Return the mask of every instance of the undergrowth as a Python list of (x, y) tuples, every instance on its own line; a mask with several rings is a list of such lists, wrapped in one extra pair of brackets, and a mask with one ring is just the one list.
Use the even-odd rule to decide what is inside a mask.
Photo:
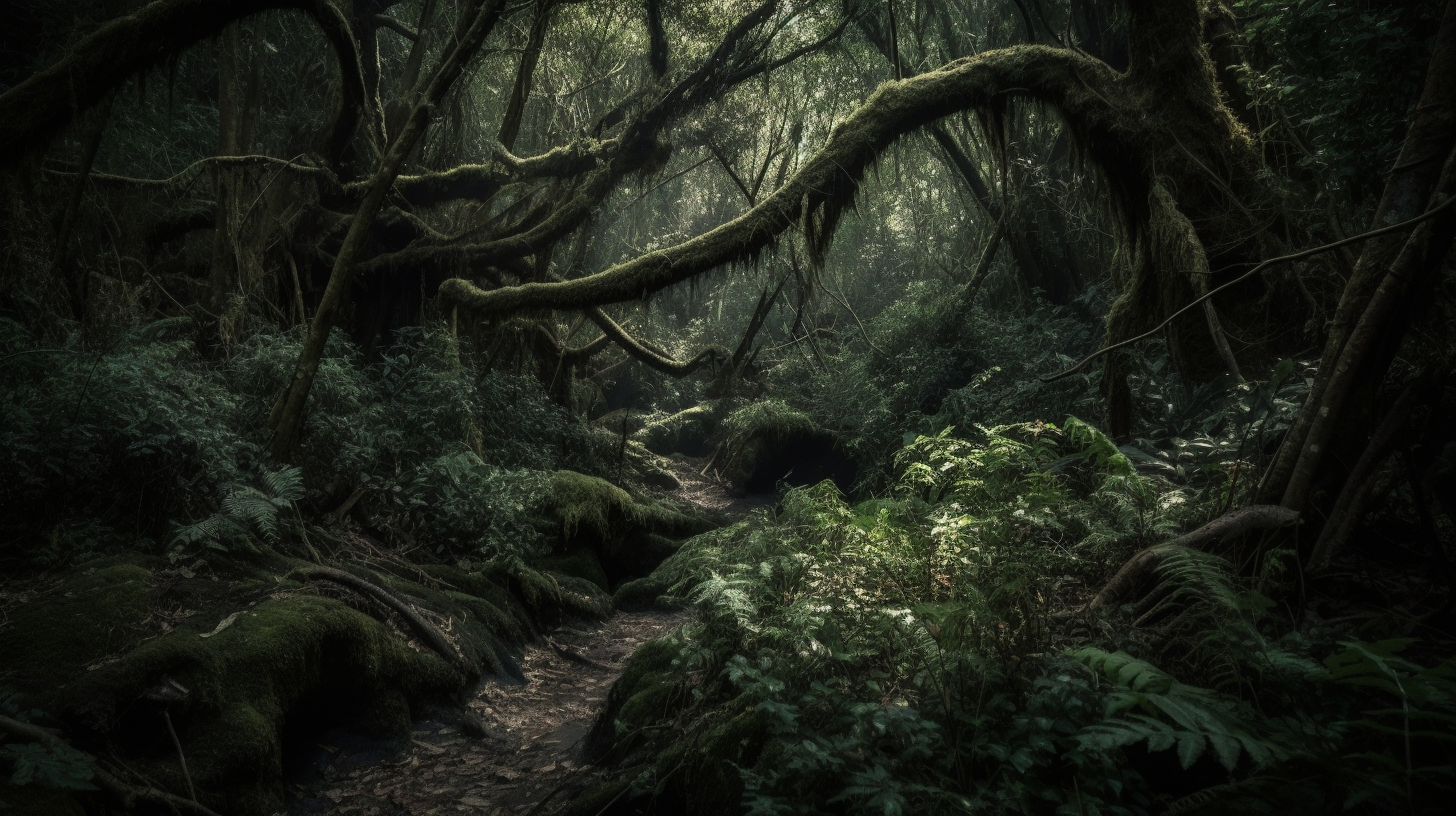
[(57, 565), (122, 550), (170, 554), (175, 560), (299, 541), (302, 518), (333, 512), (357, 491), (372, 523), (427, 542), (438, 558), (531, 555), (540, 545), (543, 473), (564, 468), (601, 473), (608, 452), (586, 424), (550, 401), (539, 385), (520, 376), (469, 364), (446, 331), (400, 330), (392, 347), (370, 361), (338, 334), (331, 339), (311, 393), (305, 435), (291, 466), (269, 462), (266, 418), (296, 360), (300, 339), (289, 333), (263, 332), (247, 337), (222, 358), (210, 358), (193, 344), (189, 320), (174, 318), (136, 326), (103, 342), (72, 337), (60, 345), (37, 346), (15, 322), (0, 323), (0, 361), (10, 387), (0, 407), (0, 513), (7, 540), (0, 542), (0, 558), (14, 565)]
[[(1208, 553), (1177, 549), (1164, 561), (1156, 590), (1106, 630), (1079, 610), (1093, 590), (1132, 554), (1216, 515), (1220, 496), (1140, 472), (1126, 454), (1090, 425), (1070, 418), (1062, 429), (1039, 423), (981, 429), (969, 440), (948, 431), (918, 438), (900, 451), (888, 496), (851, 505), (828, 483), (788, 492), (778, 511), (693, 539), (660, 568), (677, 597), (695, 604), (702, 618), (685, 632), (675, 668), (692, 699), (687, 721), (713, 723), (715, 711), (756, 710), (772, 738), (757, 762), (740, 769), (749, 813), (1067, 813), (1439, 811), (1450, 792), (1456, 713), (1456, 661), (1425, 664), (1413, 640), (1366, 643), (1318, 620), (1291, 621), (1265, 593), (1271, 581), (1238, 578), (1230, 564)], [(1150, 623), (1135, 629), (1121, 623), (1134, 615)]]

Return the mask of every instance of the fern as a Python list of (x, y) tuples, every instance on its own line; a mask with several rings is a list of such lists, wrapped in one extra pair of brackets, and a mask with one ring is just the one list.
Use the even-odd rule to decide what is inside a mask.
[(292, 507), (294, 502), (303, 497), (302, 473), (298, 467), (286, 466), (277, 470), (260, 472), (256, 486), (240, 483), (227, 483), (222, 486), (219, 510), (197, 522), (176, 528), (172, 541), (176, 557), (181, 557), (187, 547), (199, 543), (211, 548), (226, 551), (233, 545), (251, 546), (251, 539), (258, 538), (271, 543), (278, 539), (280, 513)]
[(1179, 761), (1184, 770), (1191, 767), (1210, 747), (1219, 763), (1231, 773), (1244, 755), (1258, 768), (1290, 756), (1284, 745), (1263, 734), (1275, 733), (1269, 724), (1211, 690), (1185, 685), (1151, 664), (1121, 652), (1109, 652), (1093, 647), (1070, 652), (1072, 657), (1099, 671), (1121, 689), (1106, 696), (1104, 722), (1085, 728), (1077, 740), (1087, 750), (1104, 751), (1145, 742), (1150, 751), (1162, 751), (1176, 747)]

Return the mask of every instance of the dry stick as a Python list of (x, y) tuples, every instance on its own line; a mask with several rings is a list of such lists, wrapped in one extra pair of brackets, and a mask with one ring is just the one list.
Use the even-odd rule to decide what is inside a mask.
[(1274, 264), (1292, 261), (1340, 248), (1346, 245), (1413, 227), (1436, 216), (1456, 202), (1455, 196), (1412, 219), (1317, 247), (1263, 261), (1239, 277), (1212, 290), (1187, 304), (1151, 330), (1135, 337), (1106, 347), (1091, 354), (1070, 368), (1052, 376), (1039, 378), (1041, 382), (1052, 382), (1074, 374), (1099, 357), (1116, 350), (1152, 337), (1164, 329), (1176, 319), (1215, 295), (1242, 282), (1257, 273)]
[(176, 749), (181, 770), (189, 792), (189, 798), (194, 802), (198, 801), (190, 774), (183, 749), (172, 722), (168, 711), (164, 708), (162, 712), (169, 733)]
[(397, 613), (406, 621), (417, 636), (449, 663), (468, 677), (477, 674), (478, 670), (458, 652), (452, 643), (441, 631), (412, 608), (388, 591), (351, 573), (329, 567), (319, 566), (306, 569), (301, 572), (306, 578), (328, 580), (351, 588), (381, 603)]
[(99, 788), (117, 799), (125, 810), (132, 810), (137, 799), (169, 806), (175, 810), (192, 812), (204, 816), (220, 816), (216, 812), (198, 803), (155, 788), (130, 785), (102, 769), (91, 755), (77, 751), (62, 739), (49, 731), (0, 714), (0, 731), (18, 738), (39, 743), (53, 752), (70, 751), (81, 754), (90, 760), (93, 779)]

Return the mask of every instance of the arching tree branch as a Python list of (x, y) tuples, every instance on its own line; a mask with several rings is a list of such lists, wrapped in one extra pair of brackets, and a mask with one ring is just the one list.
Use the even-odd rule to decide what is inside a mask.
[(16, 163), (31, 150), (45, 145), (80, 112), (94, 105), (131, 76), (204, 39), (215, 35), (230, 23), (264, 11), (291, 8), (306, 11), (317, 21), (339, 58), (345, 98), (344, 111), (337, 117), (329, 142), (331, 150), (348, 142), (366, 105), (358, 51), (347, 22), (332, 4), (323, 0), (156, 0), (130, 15), (108, 23), (73, 46), (66, 56), (0, 95), (0, 166)]
[(1113, 114), (1094, 87), (1113, 94), (1117, 76), (1102, 63), (1067, 50), (1040, 46), (1019, 46), (960, 60), (913, 78), (885, 84), (836, 129), (826, 145), (781, 188), (734, 220), (690, 241), (632, 259), (597, 274), (565, 282), (533, 283), (486, 292), (461, 278), (444, 282), (440, 294), (458, 305), (481, 312), (498, 313), (537, 308), (582, 308), (637, 299), (727, 263), (751, 257), (796, 223), (804, 221), (812, 248), (822, 251), (844, 206), (850, 202), (866, 169), (884, 149), (907, 132), (956, 111), (987, 105), (1009, 93), (1055, 103), (1067, 118), (1092, 130), (1110, 130)]
[(710, 362), (720, 362), (729, 358), (729, 351), (718, 346), (708, 346), (687, 361), (679, 361), (659, 353), (635, 339), (600, 309), (595, 307), (587, 310), (588, 317), (615, 343), (633, 358), (654, 369), (675, 377), (687, 376)]

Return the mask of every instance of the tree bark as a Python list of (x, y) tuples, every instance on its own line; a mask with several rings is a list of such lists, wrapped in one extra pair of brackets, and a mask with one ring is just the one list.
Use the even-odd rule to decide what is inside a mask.
[(271, 447), (272, 457), (278, 461), (287, 461), (300, 434), (309, 391), (320, 364), (328, 335), (333, 327), (372, 224), (403, 163), (428, 127), (430, 113), (457, 79), (499, 19), (506, 0), (480, 0), (474, 19), (443, 60), (430, 83), (421, 93), (402, 131), (390, 146), (371, 180), (369, 189), (354, 216), (336, 259), (326, 288), (312, 321), (288, 388), (269, 418), (275, 432)]
[(529, 98), (534, 75), (549, 27), (557, 0), (537, 0), (526, 46), (522, 53), (507, 106), (497, 138), (507, 151), (513, 150), (518, 137), (526, 104)]
[[(1331, 383), (1348, 352), (1361, 357), (1364, 347), (1348, 350), (1358, 322), (1364, 320), (1380, 287), (1396, 274), (1394, 264), (1399, 263), (1417, 235), (1390, 234), (1374, 239), (1365, 246), (1345, 287), (1330, 328), (1318, 372), (1305, 406), (1296, 417), (1261, 484), (1257, 498), (1262, 502), (1280, 501), (1286, 506), (1302, 510), (1329, 435), (1345, 408), (1344, 395), (1350, 383)], [(1427, 209), (1456, 141), (1456, 4), (1448, 4), (1437, 34), (1436, 45), (1420, 99), (1395, 168), (1374, 216), (1372, 229), (1409, 220)], [(1440, 236), (1424, 224), (1425, 241)], [(1370, 333), (1382, 327), (1366, 325)], [(1347, 377), (1354, 373), (1346, 361)], [(1411, 274), (1409, 267), (1399, 274)]]
[(1128, 560), (1087, 605), (1088, 612), (1123, 602), (1145, 587), (1169, 551), (1181, 548), (1207, 551), (1216, 544), (1226, 544), (1251, 532), (1285, 528), (1299, 524), (1299, 514), (1284, 508), (1268, 505), (1254, 505), (1230, 512), (1179, 538), (1144, 549)]

